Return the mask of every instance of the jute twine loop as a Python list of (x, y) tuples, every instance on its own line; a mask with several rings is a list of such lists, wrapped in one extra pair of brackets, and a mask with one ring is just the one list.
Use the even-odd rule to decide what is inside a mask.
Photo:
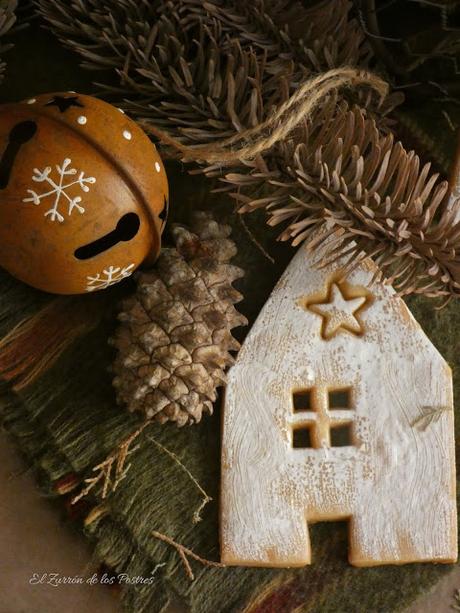
[(300, 86), (298, 90), (264, 121), (252, 128), (242, 131), (227, 139), (212, 144), (188, 146), (146, 121), (140, 122), (143, 128), (179, 153), (183, 161), (195, 161), (203, 163), (224, 165), (238, 161), (244, 162), (252, 159), (266, 151), (278, 142), (282, 142), (300, 123), (310, 118), (324, 98), (333, 91), (346, 86), (355, 88), (364, 84), (375, 90), (382, 101), (387, 95), (389, 90), (388, 83), (375, 74), (352, 67), (343, 67), (328, 71), (308, 80)]

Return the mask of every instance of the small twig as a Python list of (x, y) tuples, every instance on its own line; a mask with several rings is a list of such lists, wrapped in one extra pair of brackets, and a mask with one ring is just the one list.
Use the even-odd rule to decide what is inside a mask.
[(220, 562), (211, 561), (203, 558), (194, 553), (192, 550), (178, 543), (169, 537), (157, 531), (152, 531), (152, 535), (162, 541), (174, 547), (179, 554), (184, 565), (187, 575), (192, 582), (195, 578), (188, 559), (187, 556), (188, 556), (208, 567), (226, 568), (226, 565)]
[(178, 548), (178, 551), (185, 568), (187, 576), (188, 576), (191, 581), (193, 581), (195, 577), (194, 576), (191, 566), (184, 552), (181, 548)]
[(101, 498), (105, 499), (108, 493), (115, 491), (120, 483), (125, 477), (132, 464), (125, 465), (127, 457), (137, 450), (139, 446), (129, 449), (132, 443), (145, 429), (153, 420), (146, 420), (139, 428), (122, 441), (114, 451), (102, 462), (93, 468), (92, 471), (97, 473), (94, 477), (90, 477), (84, 480), (87, 485), (71, 500), (71, 504), (74, 504), (84, 497), (103, 480)]
[(365, 35), (369, 38), (369, 42), (373, 49), (376, 56), (380, 58), (386, 67), (397, 74), (405, 74), (404, 69), (399, 66), (395, 59), (393, 54), (389, 49), (386, 43), (400, 43), (402, 39), (383, 36), (380, 32), (376, 6), (375, 5), (375, 0), (362, 0), (357, 7), (358, 20)]
[[(388, 42), (397, 43), (401, 42), (401, 38), (390, 37), (381, 35), (380, 32), (376, 32), (372, 30), (369, 26), (369, 21), (367, 23), (362, 10), (358, 8), (358, 18), (361, 26), (363, 30), (366, 35), (375, 39)], [(372, 1), (372, 7), (367, 12), (367, 16), (374, 15), (378, 12)]]
[(213, 500), (212, 498), (206, 495), (203, 499), (199, 506), (195, 511), (193, 515), (192, 522), (194, 524), (196, 524), (203, 520), (202, 519), (201, 514), (206, 505)]
[(450, 129), (455, 132), (456, 130), (456, 129), (451, 119), (451, 118), (447, 112), (448, 111), (442, 110), (441, 112), (445, 118), (448, 124)]
[[(98, 483), (104, 475), (104, 471), (101, 471), (100, 474), (93, 478), (89, 478), (84, 481), (87, 485), (80, 493), (71, 500), (71, 505), (76, 504), (79, 500), (87, 495)], [(99, 466), (93, 468), (93, 471), (98, 470)]]
[(196, 510), (193, 515), (193, 522), (194, 524), (198, 523), (202, 520), (201, 513), (204, 508), (207, 504), (213, 500), (206, 492), (197, 480), (189, 470), (180, 460), (176, 454), (169, 450), (156, 440), (152, 436), (147, 438), (152, 442), (165, 453), (170, 456), (175, 463), (182, 468), (201, 493), (203, 497), (203, 499), (200, 505)]
[(248, 227), (246, 223), (242, 214), (239, 214), (238, 216), (240, 223), (252, 242), (263, 255), (267, 259), (273, 264), (276, 263), (274, 259), (264, 248), (261, 244), (255, 237)]
[(433, 102), (437, 102), (448, 103), (454, 104), (458, 106), (460, 105), (460, 99), (456, 97), (448, 96), (445, 96), (441, 97), (435, 97), (433, 98)]
[(437, 89), (445, 96), (449, 96), (449, 91), (441, 84), (436, 81), (430, 80), (428, 80), (427, 83)]

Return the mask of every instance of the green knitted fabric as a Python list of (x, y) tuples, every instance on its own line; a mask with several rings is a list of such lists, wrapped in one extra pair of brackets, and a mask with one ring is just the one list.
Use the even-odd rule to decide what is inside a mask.
[[(189, 581), (176, 550), (151, 535), (155, 529), (210, 560), (218, 560), (218, 507), (220, 460), (220, 414), (218, 402), (214, 416), (191, 428), (178, 429), (173, 425), (148, 427), (141, 436), (138, 449), (129, 456), (130, 470), (115, 492), (107, 498), (105, 513), (85, 529), (85, 535), (93, 544), (97, 558), (116, 572), (148, 577), (159, 563), (153, 584), (124, 587), (122, 596), (126, 612), (161, 612), (171, 599), (183, 603), (194, 613), (234, 613), (238, 611), (285, 613), (295, 610), (318, 613), (373, 612), (387, 613), (401, 610), (420, 593), (427, 590), (453, 566), (427, 564), (359, 569), (347, 563), (347, 536), (345, 524), (321, 524), (310, 527), (314, 564), (300, 569), (206, 568), (192, 561), (196, 581)], [(139, 425), (137, 419), (116, 405), (109, 370), (113, 355), (107, 341), (116, 324), (115, 313), (119, 299), (133, 290), (131, 283), (106, 291), (106, 299), (100, 303), (100, 322), (96, 329), (77, 339), (48, 371), (18, 393), (5, 380), (0, 386), (0, 401), (3, 423), (36, 471), (38, 482), (45, 496), (57, 497), (56, 484), (71, 475), (86, 478), (94, 466)], [(261, 216), (253, 215), (247, 221), (255, 235), (276, 258), (276, 265), (269, 264), (247, 235), (230, 202), (209, 194), (210, 184), (203, 178), (187, 177), (179, 168), (168, 168), (172, 190), (173, 218), (186, 222), (191, 208), (212, 208), (221, 222), (231, 223), (240, 252), (236, 263), (248, 272), (237, 288), (247, 297), (240, 308), (252, 323), (292, 254), (290, 247), (276, 245)], [(18, 48), (2, 93), (4, 100), (27, 96), (42, 91), (69, 88), (90, 92), (85, 75), (78, 70), (72, 58), (47, 36), (34, 31), (17, 35)], [(453, 368), (456, 399), (460, 382), (458, 343), (460, 339), (460, 305), (457, 300), (441, 311), (434, 311), (434, 302), (421, 298), (409, 300), (414, 315)], [(0, 273), (0, 338), (17, 323), (40, 309), (52, 299), (11, 279), (6, 273)], [(205, 506), (200, 523), (193, 524), (193, 514), (202, 502), (202, 495), (187, 473), (155, 441), (174, 453), (214, 501)], [(43, 59), (34, 66), (35, 77), (12, 78), (31, 45)], [(79, 506), (86, 514), (102, 501), (89, 497), (87, 508)], [(90, 295), (84, 298), (82, 309), (97, 297)], [(52, 65), (51, 76), (41, 66)]]

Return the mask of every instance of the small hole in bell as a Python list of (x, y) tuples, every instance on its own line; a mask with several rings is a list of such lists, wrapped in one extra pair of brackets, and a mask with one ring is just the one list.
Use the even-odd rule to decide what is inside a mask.
[(18, 144), (23, 144), (27, 142), (35, 135), (37, 128), (36, 122), (30, 120), (19, 123), (15, 126), (11, 131), (9, 140)]
[(82, 260), (86, 260), (94, 257), (108, 250), (116, 245), (120, 242), (127, 242), (133, 239), (138, 233), (140, 226), (140, 221), (139, 216), (135, 213), (128, 213), (121, 218), (113, 231), (103, 236), (88, 244), (77, 249), (74, 254), (77, 259)]
[(33, 121), (24, 121), (15, 125), (10, 132), (7, 145), (2, 156), (0, 163), (0, 189), (5, 189), (8, 184), (13, 166), (16, 158), (22, 145), (31, 140), (37, 131), (37, 124)]

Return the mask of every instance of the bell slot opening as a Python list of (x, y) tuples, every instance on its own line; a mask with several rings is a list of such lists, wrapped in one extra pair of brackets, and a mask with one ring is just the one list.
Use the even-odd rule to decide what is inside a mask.
[(140, 221), (139, 216), (135, 213), (128, 213), (121, 218), (113, 231), (103, 236), (88, 244), (77, 249), (74, 254), (77, 259), (82, 260), (90, 259), (110, 249), (121, 242), (127, 242), (133, 239), (138, 233), (140, 226)]
[(8, 138), (8, 142), (0, 161), (0, 189), (5, 189), (8, 185), (14, 163), (21, 147), (23, 145), (32, 139), (37, 130), (37, 126), (36, 122), (29, 120), (18, 123), (14, 126), (11, 131)]

